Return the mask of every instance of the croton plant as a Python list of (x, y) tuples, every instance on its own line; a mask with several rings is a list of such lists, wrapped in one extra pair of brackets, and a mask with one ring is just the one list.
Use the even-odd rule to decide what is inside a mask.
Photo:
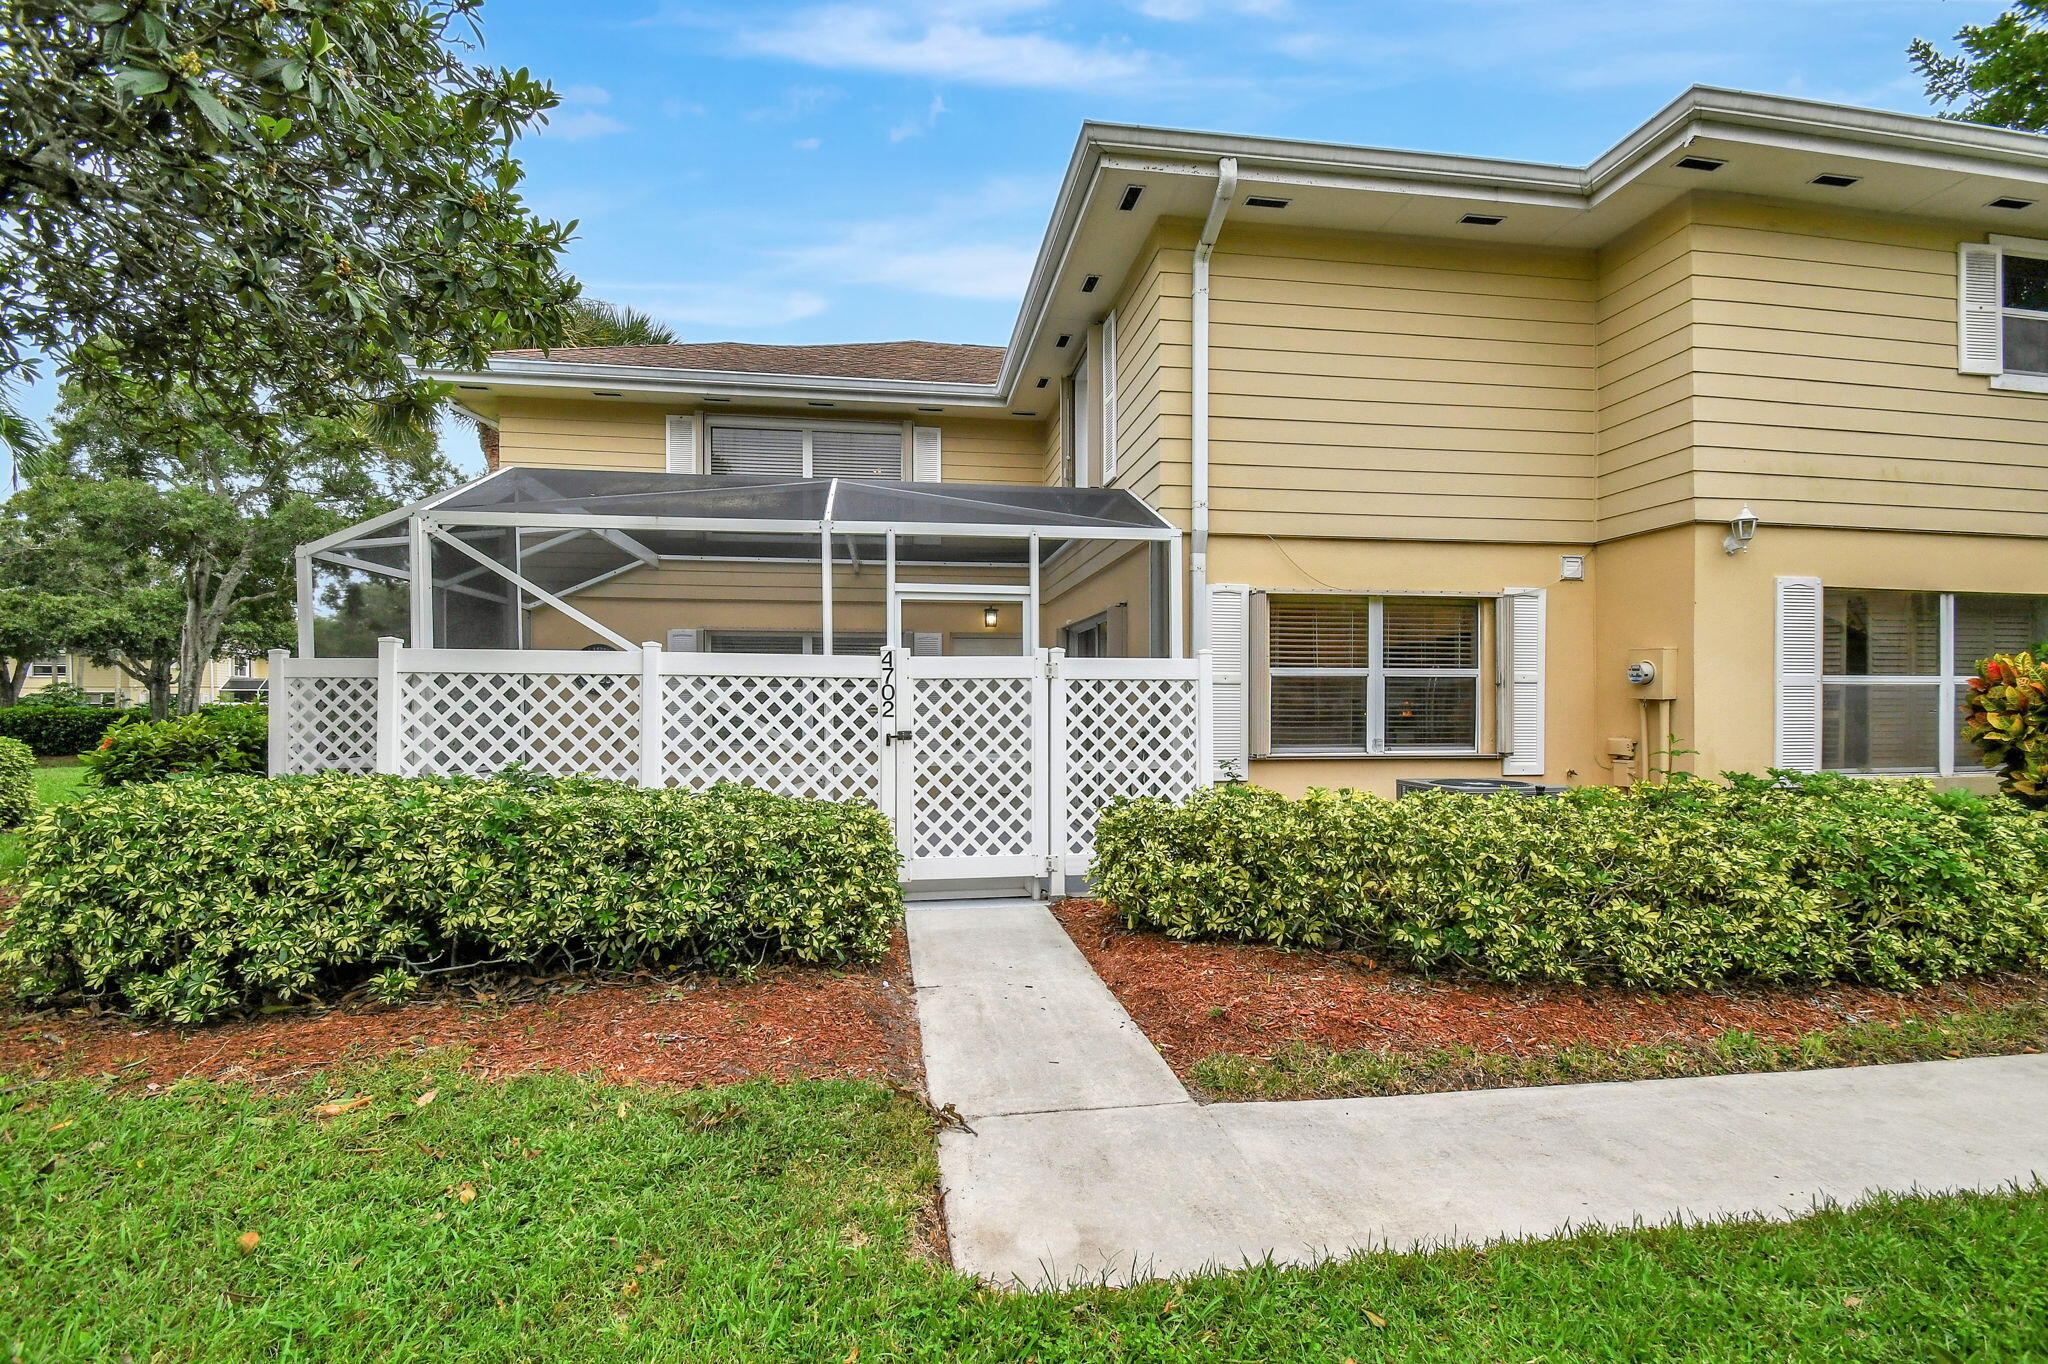
[(2045, 650), (2037, 647), (2036, 651), (1995, 655), (1982, 661), (1980, 674), (1970, 680), (1963, 699), (1964, 738), (1977, 747), (1984, 765), (1998, 772), (2004, 792), (2034, 807), (2048, 807), (2048, 679), (2038, 658)]

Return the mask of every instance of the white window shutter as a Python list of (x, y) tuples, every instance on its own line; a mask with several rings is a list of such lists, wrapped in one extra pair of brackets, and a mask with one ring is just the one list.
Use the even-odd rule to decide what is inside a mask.
[(937, 657), (943, 654), (943, 632), (914, 632), (911, 636), (911, 652), (914, 657)]
[(1237, 584), (1212, 584), (1209, 589), (1209, 646), (1212, 676), (1212, 780), (1248, 778), (1250, 619), (1250, 587)]
[(1513, 776), (1542, 776), (1545, 772), (1545, 677), (1547, 592), (1542, 589), (1509, 589), (1504, 597), (1506, 638), (1502, 641), (1506, 703), (1504, 707), (1503, 774)]
[(942, 444), (940, 427), (914, 427), (912, 434), (912, 477), (915, 482), (938, 482), (942, 480)]
[(671, 652), (700, 652), (699, 630), (693, 628), (669, 629), (666, 634), (666, 651)]
[(1822, 584), (1819, 578), (1787, 576), (1776, 579), (1776, 685), (1774, 767), (1803, 772), (1818, 771), (1821, 765), (1822, 663)]
[(1959, 248), (1958, 282), (1959, 312), (1959, 371), (1972, 374), (1996, 374), (2002, 371), (2001, 263), (1998, 249), (1989, 245), (1965, 244)]
[(699, 472), (697, 457), (697, 421), (693, 415), (671, 415), (666, 418), (666, 470), (671, 473), (692, 474)]
[(1105, 487), (1115, 478), (1118, 466), (1116, 313), (1112, 311), (1106, 316), (1102, 326), (1102, 394), (1101, 481)]

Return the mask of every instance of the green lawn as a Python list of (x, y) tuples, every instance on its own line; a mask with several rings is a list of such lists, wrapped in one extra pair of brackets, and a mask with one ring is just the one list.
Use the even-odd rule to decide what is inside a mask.
[[(613, 1088), (561, 1075), (482, 1083), (444, 1064), (343, 1075), (286, 1099), (191, 1081), (149, 1098), (111, 1093), (99, 1082), (0, 1086), (0, 1341), (21, 1361), (425, 1359), (502, 1360), (1201, 1360), (2021, 1359), (2048, 1352), (2048, 1192), (1889, 1201), (1796, 1223), (1581, 1235), (1565, 1241), (1408, 1257), (1376, 1255), (1311, 1270), (1260, 1269), (1183, 1283), (1041, 1295), (993, 1293), (912, 1254), (915, 1225), (937, 1179), (926, 1116), (914, 1102), (849, 1081), (688, 1092)], [(369, 1102), (325, 1120), (312, 1104)]]
[(1566, 1084), (1782, 1071), (2030, 1053), (2048, 1050), (2048, 998), (2015, 1004), (1960, 1010), (1933, 1018), (1859, 1022), (1809, 1033), (1785, 1043), (1742, 1030), (1730, 1030), (1706, 1040), (1608, 1048), (1576, 1044), (1545, 1053), (1490, 1052), (1464, 1047), (1405, 1052), (1391, 1049), (1336, 1051), (1296, 1043), (1269, 1057), (1220, 1054), (1203, 1058), (1193, 1066), (1192, 1078), (1208, 1095), (1227, 1099), (1274, 1100), (1379, 1096), (1531, 1085)]
[[(81, 791), (87, 771), (75, 758), (40, 759), (36, 779), (37, 806), (62, 803), (75, 799)], [(13, 879), (23, 862), (22, 838), (18, 832), (0, 833), (0, 880)]]

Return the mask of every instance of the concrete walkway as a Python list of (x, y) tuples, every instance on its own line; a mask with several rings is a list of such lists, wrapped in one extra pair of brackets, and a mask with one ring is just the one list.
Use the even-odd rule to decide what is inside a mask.
[(1262, 1260), (1307, 1262), (1364, 1248), (1407, 1249), (1456, 1241), (1546, 1235), (1584, 1224), (1654, 1223), (1741, 1214), (1794, 1217), (1820, 1200), (1852, 1202), (1880, 1190), (1991, 1188), (2048, 1176), (2048, 1055), (1777, 1074), (1288, 1103), (1195, 1104), (1043, 905), (1011, 901), (912, 906), (907, 924), (932, 1102), (955, 1107), (973, 1130), (942, 1133), (939, 1154), (956, 1266), (986, 1279), (1031, 1285), (1174, 1275)]

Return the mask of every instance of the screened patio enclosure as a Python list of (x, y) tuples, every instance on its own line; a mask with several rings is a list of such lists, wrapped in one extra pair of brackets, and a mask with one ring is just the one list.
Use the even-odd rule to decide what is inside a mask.
[[(869, 802), (891, 816), (906, 884), (928, 889), (987, 882), (1056, 890), (1091, 863), (1096, 815), (1118, 796), (1182, 796), (1209, 780), (1213, 682), (1207, 657), (1184, 657), (1178, 532), (1124, 491), (513, 468), (303, 547), (299, 554), (299, 650), (272, 652), (271, 772), (360, 771), (409, 776), (490, 776), (511, 767), (689, 790), (731, 781), (797, 797)], [(318, 574), (334, 570), (376, 583), (391, 618), (347, 635), (357, 646), (315, 656)]]
[[(299, 550), (298, 656), (313, 657), (320, 575), (343, 572), (405, 585), (406, 617), (396, 632), (416, 647), (483, 649), (637, 647), (649, 641), (675, 652), (874, 654), (887, 641), (925, 653), (1020, 654), (1066, 643), (1087, 656), (1181, 655), (1179, 534), (1139, 499), (1124, 490), (897, 482), (849, 479), (510, 468), (310, 544)], [(1116, 630), (1094, 628), (1113, 608), (1121, 613)]]

